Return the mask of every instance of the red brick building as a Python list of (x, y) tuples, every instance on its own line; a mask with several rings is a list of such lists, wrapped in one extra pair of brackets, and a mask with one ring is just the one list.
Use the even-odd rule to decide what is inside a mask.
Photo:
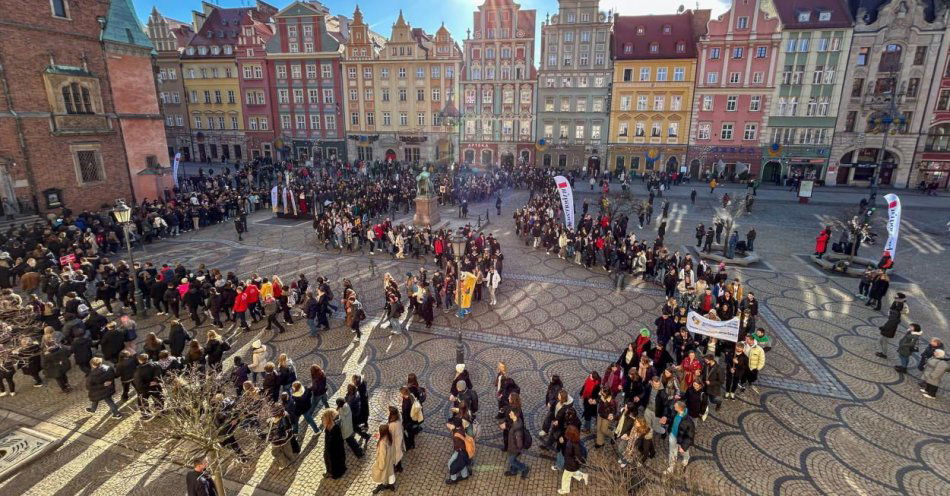
[[(96, 209), (119, 198), (133, 200), (132, 183), (113, 87), (109, 81), (111, 68), (100, 40), (103, 31), (99, 18), (108, 20), (110, 3), (93, 0), (55, 0), (40, 2), (4, 0), (0, 3), (0, 143), (0, 191), (4, 197), (16, 196), (19, 211), (46, 211), (65, 206), (75, 211)], [(146, 63), (144, 69), (151, 89), (140, 94), (154, 96), (151, 67)], [(163, 149), (165, 141), (160, 120), (157, 141)], [(130, 110), (120, 104), (122, 112)]]

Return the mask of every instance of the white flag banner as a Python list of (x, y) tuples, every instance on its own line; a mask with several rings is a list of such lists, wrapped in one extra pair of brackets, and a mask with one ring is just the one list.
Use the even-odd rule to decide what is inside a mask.
[(278, 191), (278, 186), (274, 185), (271, 190), (271, 207), (273, 212), (276, 213), (278, 210), (278, 198), (279, 200)]
[(560, 197), (565, 218), (565, 225), (570, 228), (573, 229), (575, 225), (574, 222), (574, 205), (572, 189), (569, 181), (563, 176), (556, 176), (554, 179)]
[(173, 181), (175, 188), (179, 187), (179, 181), (178, 177), (179, 165), (181, 157), (181, 152), (177, 152), (174, 157), (172, 175), (173, 173)]
[(898, 240), (901, 215), (901, 204), (898, 196), (894, 194), (887, 194), (884, 197), (887, 202), (888, 208), (888, 218), (887, 227), (888, 237), (883, 250), (883, 254), (890, 255), (892, 260), (896, 260), (896, 245)]
[(687, 318), (687, 329), (691, 332), (713, 337), (717, 339), (734, 342), (738, 342), (739, 326), (739, 318), (734, 318), (727, 321), (717, 321), (706, 318), (694, 311), (690, 311)]

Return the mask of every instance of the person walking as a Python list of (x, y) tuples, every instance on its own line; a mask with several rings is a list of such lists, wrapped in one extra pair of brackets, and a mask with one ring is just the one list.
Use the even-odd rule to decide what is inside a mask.
[(336, 408), (338, 423), (340, 427), (342, 437), (353, 453), (358, 458), (363, 458), (364, 452), (355, 438), (356, 432), (354, 428), (352, 411), (348, 403), (342, 398), (336, 398)]
[(404, 441), (405, 440), (403, 426), (400, 416), (399, 408), (395, 406), (388, 406), (388, 427), (393, 439), (392, 444), (392, 462), (394, 466), (394, 470), (397, 474), (403, 471), (402, 460), (406, 451)]
[(384, 424), (379, 425), (379, 431), (376, 455), (374, 462), (371, 468), (371, 479), (378, 484), (372, 491), (374, 495), (386, 490), (395, 491), (395, 483), (393, 437), (389, 429), (389, 424)]
[(496, 293), (498, 287), (501, 281), (501, 276), (493, 265), (488, 272), (485, 279), (485, 283), (488, 288), (489, 298), (489, 305), (494, 306), (497, 304)]
[(669, 434), (669, 466), (666, 472), (668, 474), (673, 472), (676, 463), (679, 458), (682, 458), (682, 467), (686, 467), (690, 458), (690, 451), (695, 435), (695, 425), (692, 419), (688, 414), (686, 406), (683, 401), (676, 401), (674, 405), (674, 417), (671, 424)]
[(745, 352), (748, 357), (748, 371), (744, 377), (744, 382), (752, 388), (757, 380), (759, 372), (765, 365), (765, 353), (762, 347), (758, 343), (753, 335), (747, 335), (745, 339)]
[(945, 375), (950, 367), (950, 358), (946, 357), (946, 352), (943, 348), (934, 350), (933, 356), (926, 363), (922, 376), (923, 386), (921, 390), (925, 398), (933, 399), (935, 398), (942, 380), (943, 375)]
[(292, 422), (289, 416), (282, 406), (278, 405), (273, 405), (274, 411), (272, 416), (269, 420), (270, 428), (268, 435), (268, 439), (271, 444), (271, 453), (277, 466), (278, 471), (282, 471), (289, 467), (296, 460), (296, 453), (294, 447), (295, 440), (293, 434)]
[(44, 338), (44, 351), (41, 357), (41, 368), (46, 378), (55, 380), (59, 386), (62, 393), (69, 393), (73, 390), (69, 383), (67, 374), (71, 367), (71, 363), (69, 359), (70, 352), (68, 348), (58, 344), (51, 336)]
[(897, 330), (900, 325), (903, 314), (909, 313), (909, 309), (906, 304), (906, 294), (899, 292), (889, 308), (887, 321), (879, 327), (880, 334), (879, 341), (880, 352), (875, 353), (876, 357), (887, 359), (887, 354), (888, 340), (895, 337)]
[(340, 424), (337, 418), (336, 411), (327, 409), (323, 412), (322, 421), (321, 421), (323, 429), (326, 433), (324, 452), (324, 461), (326, 469), (326, 476), (332, 479), (338, 479), (344, 475), (346, 471), (346, 458), (344, 446), (344, 440)]
[(507, 445), (505, 449), (507, 456), (507, 462), (508, 470), (503, 474), (506, 476), (513, 476), (520, 473), (522, 479), (527, 479), (530, 470), (529, 466), (520, 461), (519, 458), (522, 452), (530, 448), (530, 434), (524, 425), (524, 421), (522, 411), (518, 408), (509, 408), (503, 421), (499, 426), (502, 431), (507, 434)]
[(90, 413), (95, 413), (100, 402), (105, 402), (109, 408), (113, 418), (120, 419), (123, 417), (113, 399), (116, 390), (115, 386), (116, 374), (114, 367), (104, 364), (102, 357), (95, 357), (90, 360), (91, 369), (86, 378), (86, 385), (91, 406), (85, 409)]
[(905, 335), (899, 340), (897, 352), (900, 361), (900, 365), (893, 367), (900, 373), (906, 373), (908, 364), (910, 359), (913, 354), (918, 352), (918, 345), (922, 330), (920, 325), (916, 323), (911, 323)]
[(581, 480), (587, 485), (589, 480), (589, 475), (580, 471), (581, 466), (584, 462), (583, 450), (582, 450), (579, 430), (573, 425), (566, 428), (563, 437), (563, 449), (561, 453), (564, 460), (563, 473), (562, 471), (560, 486), (557, 492), (559, 494), (569, 494), (571, 485), (573, 479)]
[(186, 483), (186, 492), (187, 496), (217, 496), (217, 489), (211, 477), (207, 472), (208, 464), (208, 459), (203, 456), (194, 461), (192, 470), (187, 473), (185, 477)]
[(454, 422), (452, 418), (446, 425), (452, 434), (453, 452), (448, 462), (449, 477), (444, 481), (448, 485), (454, 484), (462, 480), (466, 480), (470, 475), (469, 469), (470, 459), (468, 448), (467, 434), (462, 421)]

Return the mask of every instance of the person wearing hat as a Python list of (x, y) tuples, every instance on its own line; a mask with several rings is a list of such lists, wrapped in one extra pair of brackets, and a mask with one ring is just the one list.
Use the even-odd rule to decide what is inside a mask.
[(933, 399), (935, 398), (943, 376), (950, 367), (950, 358), (946, 357), (946, 352), (943, 348), (934, 349), (933, 356), (925, 364), (924, 372), (921, 377), (923, 386), (921, 390), (926, 398)]
[(888, 318), (886, 322), (879, 327), (880, 333), (879, 341), (880, 351), (874, 354), (881, 358), (887, 358), (888, 339), (893, 339), (901, 322), (902, 315), (908, 313), (909, 309), (906, 305), (906, 296), (903, 292), (898, 292), (888, 311)]
[(251, 363), (249, 367), (252, 374), (252, 380), (255, 384), (257, 381), (258, 375), (264, 373), (267, 361), (266, 358), (267, 350), (265, 345), (258, 339), (253, 342), (251, 346), (252, 352)]

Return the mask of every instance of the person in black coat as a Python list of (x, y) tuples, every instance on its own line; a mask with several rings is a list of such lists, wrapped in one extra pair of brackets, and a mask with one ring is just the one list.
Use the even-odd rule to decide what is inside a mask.
[(682, 458), (682, 464), (684, 468), (689, 462), (690, 454), (689, 450), (692, 446), (695, 436), (695, 425), (691, 416), (687, 414), (686, 404), (682, 401), (677, 401), (674, 405), (675, 417), (669, 419), (670, 429), (670, 435), (675, 435), (670, 441), (670, 447), (672, 451), (670, 457), (670, 465), (666, 472), (672, 473), (678, 456)]
[(365, 383), (360, 375), (354, 374), (352, 378), (352, 383), (357, 389), (360, 407), (359, 413), (354, 411), (354, 426), (360, 426), (368, 430), (369, 408), (369, 402), (366, 384)]
[(93, 366), (89, 364), (93, 358), (93, 343), (91, 338), (83, 330), (80, 335), (73, 339), (71, 348), (76, 363), (87, 377), (90, 373)]
[(106, 327), (106, 331), (103, 335), (100, 341), (100, 346), (104, 359), (109, 362), (116, 363), (120, 352), (125, 348), (125, 344), (126, 334), (117, 326), (115, 322), (110, 322)]
[(209, 366), (215, 370), (220, 371), (222, 366), (223, 354), (232, 347), (225, 341), (213, 330), (208, 330), (208, 339), (205, 346), (205, 353), (208, 367)]
[(123, 391), (121, 397), (122, 402), (129, 400), (129, 393), (132, 387), (132, 383), (138, 364), (137, 358), (133, 356), (131, 352), (127, 350), (123, 350), (115, 363), (115, 367), (118, 377), (122, 384)]
[[(880, 333), (879, 341), (880, 351), (875, 354), (881, 358), (887, 358), (887, 354), (888, 340), (894, 338), (901, 323), (902, 315), (907, 312), (906, 303), (906, 294), (899, 292), (889, 308), (887, 321), (879, 327)], [(880, 301), (878, 301), (878, 309), (880, 309)]]
[(324, 429), (326, 433), (324, 455), (324, 460), (327, 472), (325, 473), (332, 479), (338, 479), (344, 475), (346, 471), (346, 457), (344, 447), (344, 440), (339, 422), (336, 419), (336, 413), (332, 410), (327, 409), (323, 414), (321, 421)]
[(115, 386), (116, 376), (115, 368), (103, 363), (100, 357), (91, 358), (90, 365), (91, 369), (86, 378), (86, 384), (88, 392), (88, 397), (91, 403), (90, 407), (85, 410), (91, 413), (95, 413), (100, 402), (105, 402), (111, 411), (113, 418), (123, 418), (113, 398), (116, 390)]
[(188, 342), (194, 338), (186, 331), (184, 327), (178, 319), (173, 319), (171, 322), (171, 326), (168, 339), (169, 350), (174, 357), (181, 357)]
[(215, 485), (210, 476), (205, 472), (209, 462), (203, 457), (198, 459), (194, 463), (194, 470), (189, 471), (186, 477), (186, 491), (187, 496), (217, 496), (217, 491)]
[(867, 306), (875, 305), (875, 310), (880, 311), (882, 306), (881, 301), (886, 294), (889, 288), (889, 276), (886, 274), (881, 274), (878, 278), (873, 281), (870, 288), (868, 301), (864, 304)]
[(272, 362), (268, 362), (265, 366), (262, 383), (262, 391), (266, 397), (272, 402), (276, 403), (279, 397), (280, 391), (280, 379), (275, 366)]
[(41, 357), (41, 367), (46, 378), (55, 380), (60, 387), (63, 393), (68, 393), (72, 391), (72, 387), (68, 384), (68, 378), (67, 374), (72, 365), (69, 359), (70, 349), (51, 340), (44, 343), (45, 350)]
[(39, 345), (29, 337), (24, 336), (20, 338), (20, 347), (16, 354), (17, 366), (23, 374), (30, 376), (34, 379), (34, 387), (41, 387), (43, 383), (40, 373), (41, 369), (41, 349)]
[(160, 379), (163, 373), (162, 367), (153, 361), (150, 361), (148, 355), (143, 353), (136, 357), (138, 364), (133, 376), (132, 384), (138, 395), (138, 403), (144, 419), (151, 418), (151, 398), (155, 398), (157, 404), (161, 409), (162, 397)]

